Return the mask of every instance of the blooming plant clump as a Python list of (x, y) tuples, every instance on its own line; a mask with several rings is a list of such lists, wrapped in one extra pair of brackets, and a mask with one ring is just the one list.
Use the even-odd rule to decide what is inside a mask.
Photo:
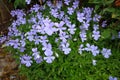
[[(55, 63), (55, 62), (59, 63), (59, 58), (63, 56), (76, 55), (78, 55), (75, 57), (81, 56), (85, 56), (86, 53), (86, 58), (90, 56), (91, 54), (91, 62), (89, 61), (94, 66), (96, 66), (98, 61), (96, 59), (96, 57), (104, 57), (104, 59), (108, 59), (112, 54), (112, 50), (109, 48), (105, 47), (100, 42), (105, 38), (102, 34), (101, 29), (105, 27), (106, 25), (104, 22), (103, 27), (99, 25), (99, 21), (101, 17), (99, 14), (95, 13), (94, 8), (88, 7), (79, 8), (79, 0), (75, 0), (71, 1), (72, 0), (57, 1), (56, 6), (50, 1), (48, 0), (45, 4), (41, 6), (38, 4), (33, 5), (29, 11), (25, 13), (24, 10), (15, 10), (11, 11), (11, 15), (17, 19), (15, 20), (14, 20), (9, 28), (9, 32), (8, 33), (9, 39), (5, 44), (7, 47), (11, 49), (11, 51), (16, 52), (14, 55), (19, 60), (20, 66), (21, 68), (26, 66), (26, 67), (30, 68), (34, 66), (45, 64), (46, 65), (47, 64), (51, 65)], [(70, 58), (74, 61), (74, 56)], [(61, 70), (65, 70), (62, 67)], [(28, 5), (30, 3), (29, 0)], [(41, 74), (39, 76), (43, 74), (41, 72)], [(45, 66), (40, 66), (43, 67)], [(39, 79), (34, 79), (37, 80)], [(111, 80), (111, 76), (110, 79)]]

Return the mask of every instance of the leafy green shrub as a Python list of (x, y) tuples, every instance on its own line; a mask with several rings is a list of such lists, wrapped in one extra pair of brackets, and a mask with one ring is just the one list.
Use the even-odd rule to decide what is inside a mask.
[[(26, 11), (27, 15), (23, 10), (15, 10), (10, 12), (12, 16), (17, 18), (17, 19), (13, 21), (13, 22), (9, 28), (8, 37), (9, 38), (5, 45), (9, 51), (13, 53), (14, 56), (19, 64), (19, 67), (22, 75), (26, 75), (28, 79), (29, 80), (84, 80), (105, 80), (109, 79), (110, 80), (115, 78), (111, 76), (113, 76), (117, 77), (119, 79), (120, 77), (119, 72), (120, 74), (119, 66), (120, 68), (119, 56), (120, 56), (119, 52), (120, 52), (118, 47), (117, 51), (116, 48), (111, 48), (114, 47), (108, 43), (110, 42), (111, 44), (112, 40), (112, 35), (110, 34), (110, 30), (107, 26), (105, 22), (101, 25), (99, 25), (99, 23), (101, 16), (97, 14), (94, 10), (94, 8), (87, 7), (79, 8), (79, 2), (80, 1), (76, 0), (72, 2), (68, 0), (64, 0), (64, 3), (62, 0), (55, 4), (58, 6), (52, 5), (51, 1), (47, 1), (43, 6), (37, 5), (39, 4), (33, 5), (33, 6), (27, 13)], [(118, 35), (115, 36), (119, 39)], [(1, 38), (5, 38), (7, 37), (3, 37)]]

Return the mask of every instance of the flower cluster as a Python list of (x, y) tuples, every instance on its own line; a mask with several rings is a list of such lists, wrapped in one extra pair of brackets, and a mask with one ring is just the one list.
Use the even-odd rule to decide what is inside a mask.
[[(13, 22), (9, 28), (9, 32), (8, 34), (11, 38), (6, 42), (6, 46), (10, 46), (14, 48), (15, 49), (19, 50), (19, 52), (21, 56), (20, 58), (21, 64), (25, 64), (28, 67), (32, 66), (33, 60), (38, 64), (39, 64), (44, 61), (45, 61), (48, 63), (52, 63), (55, 59), (56, 58), (55, 55), (56, 55), (57, 51), (61, 51), (61, 54), (63, 53), (63, 54), (67, 55), (71, 53), (72, 49), (70, 41), (77, 41), (81, 42), (80, 46), (78, 50), (81, 55), (83, 52), (84, 51), (91, 52), (93, 56), (96, 56), (100, 54), (101, 53), (105, 58), (109, 58), (109, 57), (111, 54), (111, 50), (106, 48), (104, 48), (101, 50), (100, 51), (99, 46), (92, 44), (88, 43), (91, 38), (94, 42), (98, 41), (101, 36), (100, 33), (98, 24), (101, 17), (100, 15), (94, 13), (94, 12), (93, 8), (89, 8), (89, 7), (80, 9), (79, 11), (79, 0), (74, 0), (72, 4), (71, 5), (71, 0), (64, 0), (64, 3), (63, 1), (59, 1), (55, 4), (57, 4), (57, 6), (53, 5), (51, 1), (46, 1), (46, 4), (42, 6), (41, 6), (37, 4), (33, 5), (33, 7), (27, 12), (27, 16), (23, 10), (15, 10), (11, 11), (11, 15), (17, 19), (13, 21)], [(75, 38), (77, 39), (73, 39), (73, 37), (77, 34), (79, 34), (80, 35)], [(93, 60), (93, 65), (96, 65), (96, 60)], [(30, 1), (31, 0), (26, 0), (29, 5)], [(48, 10), (49, 10), (49, 13), (43, 13)], [(103, 26), (104, 28), (106, 25), (104, 21)], [(63, 7), (63, 4), (67, 6), (68, 7)], [(89, 34), (89, 32), (92, 32), (92, 34)], [(94, 22), (94, 25), (90, 25), (93, 24)], [(74, 20), (74, 21), (72, 20), (73, 18)], [(59, 54), (57, 54), (57, 55), (61, 55)], [(29, 50), (29, 54), (28, 52)]]
[(98, 46), (92, 45), (91, 46), (88, 42), (86, 45), (86, 48), (85, 46), (84, 48), (82, 43), (79, 47), (79, 52), (81, 55), (83, 51), (87, 51), (88, 53), (88, 51), (92, 53), (93, 56), (97, 56), (100, 52), (105, 58), (109, 58), (109, 57), (111, 54), (111, 50), (109, 49), (104, 48), (100, 51), (98, 48)]
[(109, 80), (119, 80), (115, 77), (109, 76)]

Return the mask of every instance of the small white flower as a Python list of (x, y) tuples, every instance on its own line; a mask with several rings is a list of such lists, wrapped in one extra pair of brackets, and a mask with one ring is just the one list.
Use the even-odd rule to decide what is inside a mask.
[(95, 66), (97, 61), (96, 60), (92, 60), (92, 64)]

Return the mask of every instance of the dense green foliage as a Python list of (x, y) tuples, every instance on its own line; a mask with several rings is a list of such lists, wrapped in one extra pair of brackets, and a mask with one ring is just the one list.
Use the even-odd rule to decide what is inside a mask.
[[(38, 50), (43, 53), (42, 48), (41, 50), (42, 45), (35, 45), (34, 42), (30, 42), (30, 41), (26, 39), (26, 43), (27, 51), (26, 49), (23, 53), (18, 50), (11, 47), (6, 47), (14, 53), (18, 52), (16, 53), (18, 54), (13, 54), (19, 64), (20, 74), (22, 75), (26, 75), (28, 79), (29, 80), (108, 80), (109, 78), (109, 76), (117, 77), (118, 79), (119, 80), (120, 78), (120, 52), (120, 38), (118, 38), (118, 33), (120, 30), (120, 26), (119, 20), (120, 22), (120, 16), (119, 11), (120, 13), (119, 7), (113, 7), (113, 0), (105, 1), (107, 0), (89, 0), (89, 2), (87, 3), (83, 1), (83, 3), (82, 4), (88, 7), (90, 7), (86, 5), (92, 5), (92, 7), (94, 10), (92, 17), (94, 17), (96, 13), (102, 16), (99, 23), (92, 21), (90, 22), (90, 26), (87, 33), (87, 41), (83, 43), (79, 37), (79, 30), (80, 32), (79, 26), (83, 23), (79, 23), (76, 18), (77, 18), (76, 13), (75, 15), (76, 12), (69, 16), (71, 22), (76, 25), (77, 29), (75, 33), (72, 38), (73, 39), (68, 39), (69, 45), (70, 43), (70, 48), (72, 48), (70, 54), (66, 55), (58, 49), (55, 48), (60, 45), (60, 41), (57, 42), (59, 43), (54, 43), (55, 38), (58, 37), (58, 34), (54, 34), (53, 36), (48, 36), (49, 42), (52, 44), (55, 57), (56, 57), (54, 61), (50, 64), (49, 64), (44, 61), (42, 63), (38, 64), (34, 61), (30, 67), (26, 67), (25, 65), (21, 64), (20, 63), (19, 57), (27, 53), (27, 54), (32, 55), (32, 53), (31, 48), (36, 47), (38, 47)], [(112, 56), (111, 54), (109, 58), (104, 58), (102, 54), (100, 53), (99, 55), (95, 56), (92, 55), (90, 51), (83, 51), (83, 53), (81, 55), (78, 50), (78, 49), (82, 43), (85, 45), (88, 43), (96, 45), (102, 50), (104, 47), (111, 50)], [(99, 40), (97, 41), (93, 39), (91, 35), (92, 35), (93, 27), (94, 24), (98, 24), (99, 26), (100, 34), (101, 36)], [(28, 22), (25, 23), (27, 24), (23, 24), (16, 28), (20, 31), (25, 33), (29, 31), (32, 27), (33, 24)], [(49, 13), (51, 8), (47, 7), (48, 8), (42, 11), (43, 15), (44, 18), (48, 17), (54, 22), (60, 22), (60, 20), (54, 17)], [(30, 17), (36, 17), (36, 15), (37, 13), (33, 11), (31, 14), (27, 14), (25, 17), (27, 21), (28, 20), (32, 18)], [(19, 3), (25, 4), (21, 1), (23, 0), (15, 0), (15, 6), (18, 6)], [(68, 5), (61, 8), (66, 13), (64, 14), (68, 15), (67, 10)], [(104, 27), (102, 27), (102, 22), (106, 20), (107, 21), (107, 25)], [(22, 36), (12, 36), (12, 39), (20, 38)], [(79, 8), (78, 6), (77, 10), (83, 11), (81, 10), (85, 7), (83, 5), (82, 8)], [(93, 60), (96, 60), (96, 65), (93, 65)], [(77, 41), (74, 41), (74, 39), (77, 39)], [(46, 3), (44, 7), (46, 8)], [(66, 31), (66, 33), (68, 33), (69, 34), (70, 33)], [(42, 35), (40, 34), (38, 33), (38, 35)], [(44, 54), (41, 55), (44, 56)]]

